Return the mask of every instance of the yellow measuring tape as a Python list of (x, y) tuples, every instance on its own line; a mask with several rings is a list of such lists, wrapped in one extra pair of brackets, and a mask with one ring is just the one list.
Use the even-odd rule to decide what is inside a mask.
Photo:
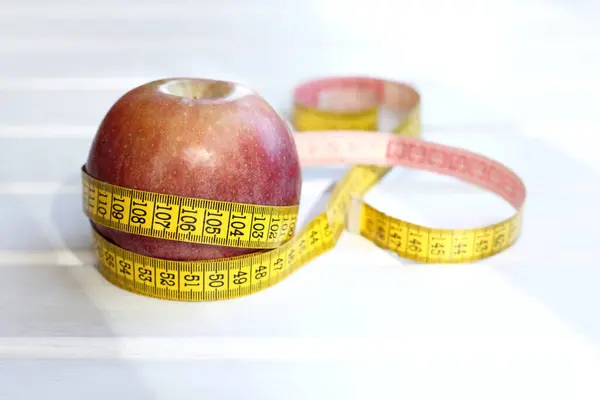
[[(420, 99), (418, 93), (408, 85), (372, 78), (329, 78), (307, 82), (296, 89), (293, 122), (297, 147), (302, 165), (355, 164), (336, 185), (323, 212), (297, 231), (297, 206), (280, 207), (224, 202), (207, 199), (188, 198), (164, 193), (154, 193), (117, 186), (97, 180), (82, 169), (84, 213), (92, 221), (107, 228), (138, 235), (184, 242), (257, 249), (255, 253), (232, 258), (201, 261), (175, 261), (153, 258), (129, 251), (110, 242), (93, 228), (93, 236), (101, 274), (116, 286), (140, 294), (163, 299), (193, 301), (228, 299), (250, 294), (274, 285), (313, 259), (334, 247), (344, 230), (361, 235), (383, 249), (392, 251), (402, 257), (426, 263), (450, 263), (471, 262), (496, 254), (512, 245), (520, 234), (525, 188), (519, 177), (503, 165), (477, 154), (420, 140)], [(516, 208), (513, 216), (494, 225), (460, 230), (428, 228), (394, 218), (364, 203), (361, 197), (396, 165), (450, 175), (485, 188), (501, 196)], [(403, 118), (391, 133), (376, 133), (381, 108), (390, 109)]]

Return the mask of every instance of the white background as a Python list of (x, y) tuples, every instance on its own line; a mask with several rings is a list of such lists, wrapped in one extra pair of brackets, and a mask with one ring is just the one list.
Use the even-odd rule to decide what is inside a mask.
[[(468, 399), (600, 399), (600, 274), (597, 251), (600, 160), (597, 156), (600, 96), (600, 8), (590, 0), (385, 1), (283, 0), (160, 1), (0, 0), (0, 395), (1, 399), (76, 398), (173, 399), (205, 398), (222, 399), (421, 399), (453, 397)], [(484, 153), (505, 163), (522, 176), (529, 191), (522, 238), (513, 249), (477, 264), (452, 266), (417, 265), (385, 253), (360, 238), (346, 234), (338, 247), (272, 289), (235, 301), (195, 304), (158, 301), (126, 293), (106, 283), (93, 268), (88, 227), (80, 211), (78, 174), (97, 124), (116, 98), (135, 85), (165, 76), (201, 76), (239, 80), (256, 89), (284, 114), (289, 108), (292, 87), (312, 75), (360, 73), (413, 82), (423, 94), (424, 137)], [(375, 205), (396, 216), (423, 223), (453, 227), (477, 226), (509, 215), (502, 201), (453, 181), (411, 171), (395, 171), (367, 197)], [(305, 170), (301, 213), (306, 214), (323, 189), (342, 173), (336, 169)]]

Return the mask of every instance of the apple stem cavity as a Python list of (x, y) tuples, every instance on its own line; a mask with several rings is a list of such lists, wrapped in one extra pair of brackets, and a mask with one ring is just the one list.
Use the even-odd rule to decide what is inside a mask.
[(191, 101), (209, 104), (214, 104), (232, 101), (240, 98), (252, 92), (241, 85), (237, 85), (231, 82), (218, 80), (189, 78), (182, 78), (180, 79), (172, 79), (161, 85), (158, 89), (162, 93), (181, 98), (183, 101)]

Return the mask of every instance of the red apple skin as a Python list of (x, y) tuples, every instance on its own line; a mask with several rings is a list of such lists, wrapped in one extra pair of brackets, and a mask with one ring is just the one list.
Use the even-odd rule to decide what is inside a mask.
[[(101, 123), (93, 140), (86, 165), (87, 173), (98, 180), (134, 189), (206, 199), (278, 206), (299, 204), (301, 193), (301, 168), (293, 136), (286, 124), (265, 100), (244, 86), (232, 83), (234, 89), (232, 95), (223, 99), (195, 99), (171, 94), (163, 89), (173, 82), (184, 82), (188, 85), (223, 85), (223, 81), (184, 78), (153, 81), (133, 89), (122, 96), (110, 109)], [(179, 242), (131, 234), (92, 224), (102, 236), (122, 248), (144, 255), (164, 259), (186, 261), (224, 258), (252, 253), (258, 250)]]

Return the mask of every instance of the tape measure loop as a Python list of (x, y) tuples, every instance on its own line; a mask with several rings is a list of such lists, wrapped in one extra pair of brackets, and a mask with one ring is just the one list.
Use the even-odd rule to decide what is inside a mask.
[[(183, 301), (211, 301), (241, 297), (263, 290), (278, 283), (309, 262), (333, 248), (345, 230), (360, 235), (376, 245), (401, 257), (425, 263), (454, 263), (471, 262), (492, 256), (512, 246), (520, 235), (525, 194), (525, 185), (516, 174), (494, 160), (463, 150), (421, 140), (421, 100), (417, 91), (409, 85), (367, 77), (319, 78), (296, 88), (293, 121), (298, 152), (303, 165), (353, 164), (334, 188), (324, 211), (297, 230), (298, 206), (278, 207), (189, 198), (116, 186), (93, 178), (82, 168), (82, 201), (85, 215), (96, 224), (132, 234), (185, 242), (257, 249), (255, 253), (226, 259), (186, 262), (157, 259), (134, 253), (109, 242), (95, 228), (92, 232), (100, 272), (111, 283), (125, 290), (156, 298)], [(442, 229), (425, 227), (395, 218), (367, 204), (362, 197), (396, 165), (449, 175), (480, 186), (504, 198), (516, 209), (513, 216), (495, 224), (474, 229)], [(396, 111), (399, 117), (395, 127), (387, 133), (377, 131), (380, 106)]]
[[(88, 175), (84, 166), (81, 171), (84, 191), (84, 213), (93, 222), (106, 227), (124, 232), (150, 237), (194, 243), (246, 248), (266, 249), (277, 248), (289, 240), (293, 233), (292, 227), (296, 225), (299, 206), (270, 206), (235, 203), (185, 197), (125, 188), (99, 181)], [(105, 198), (102, 204), (88, 200), (97, 196)]]

